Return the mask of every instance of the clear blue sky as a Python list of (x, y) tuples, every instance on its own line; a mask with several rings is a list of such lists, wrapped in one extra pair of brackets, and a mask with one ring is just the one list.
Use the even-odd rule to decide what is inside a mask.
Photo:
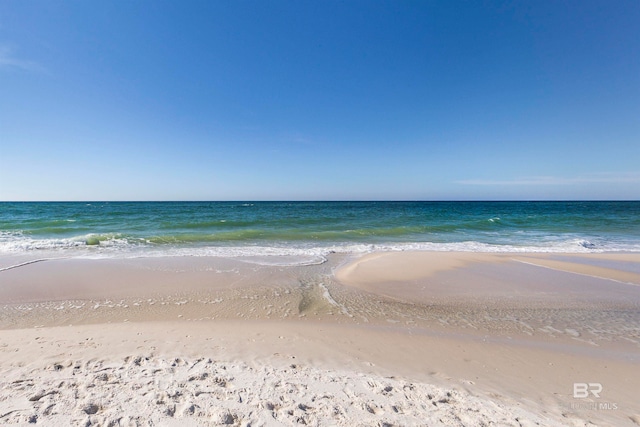
[(61, 1), (5, 0), (0, 3), (0, 200), (97, 200), (498, 199), (640, 199), (640, 0), (515, 1), (275, 1)]

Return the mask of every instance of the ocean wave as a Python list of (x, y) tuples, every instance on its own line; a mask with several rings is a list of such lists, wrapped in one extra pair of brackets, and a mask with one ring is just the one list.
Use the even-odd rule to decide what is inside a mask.
[(130, 248), (138, 245), (116, 233), (98, 234), (93, 233), (69, 238), (32, 238), (20, 232), (14, 232), (10, 233), (2, 232), (0, 235), (0, 253), (15, 253), (48, 250), (65, 250), (83, 248), (94, 246), (99, 246), (102, 248)]
[(313, 241), (227, 242), (192, 243), (182, 240), (178, 243), (167, 240), (162, 241), (129, 237), (117, 233), (89, 234), (63, 239), (35, 239), (20, 232), (0, 232), (0, 254), (19, 254), (38, 253), (38, 256), (60, 256), (80, 258), (194, 257), (206, 256), (232, 258), (256, 264), (268, 265), (295, 266), (321, 264), (333, 253), (355, 255), (376, 252), (403, 251), (471, 252), (486, 253), (591, 253), (614, 252), (640, 252), (640, 242), (632, 241), (606, 241), (572, 236), (568, 238), (561, 238), (557, 236), (545, 236), (534, 239), (530, 236), (519, 236), (518, 245), (514, 237), (498, 243), (472, 240), (441, 242), (342, 242)]

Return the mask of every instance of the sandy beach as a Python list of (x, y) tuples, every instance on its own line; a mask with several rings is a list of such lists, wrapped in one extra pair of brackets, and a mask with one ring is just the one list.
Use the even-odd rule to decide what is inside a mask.
[(601, 1), (307, 1), (292, 0), (92, 1), (0, 0), (0, 426), (91, 427), (557, 427), (640, 427), (640, 0)]
[(260, 264), (249, 258), (189, 257), (118, 259), (34, 259), (4, 256), (0, 262), (0, 423), (19, 425), (224, 425), (253, 426), (300, 425), (551, 426), (640, 425), (637, 385), (640, 377), (640, 254), (492, 254), (449, 252), (392, 252), (353, 257), (335, 254), (325, 264), (293, 267)]

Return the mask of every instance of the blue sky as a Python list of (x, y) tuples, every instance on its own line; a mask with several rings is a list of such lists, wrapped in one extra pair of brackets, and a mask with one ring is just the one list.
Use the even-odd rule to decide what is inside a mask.
[(640, 199), (640, 1), (532, 1), (510, 2), (476, 1), (57, 1), (7, 0), (0, 2), (0, 200), (174, 200), (423, 199), (427, 200), (488, 199)]

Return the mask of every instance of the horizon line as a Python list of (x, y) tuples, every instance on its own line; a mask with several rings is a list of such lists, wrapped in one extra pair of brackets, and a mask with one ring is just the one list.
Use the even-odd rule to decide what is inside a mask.
[(448, 202), (640, 202), (640, 199), (183, 199), (152, 200), (124, 199), (80, 199), (78, 200), (0, 200), (0, 203), (249, 203), (350, 203), (362, 203), (385, 202), (395, 203), (410, 202), (429, 202), (433, 203)]

